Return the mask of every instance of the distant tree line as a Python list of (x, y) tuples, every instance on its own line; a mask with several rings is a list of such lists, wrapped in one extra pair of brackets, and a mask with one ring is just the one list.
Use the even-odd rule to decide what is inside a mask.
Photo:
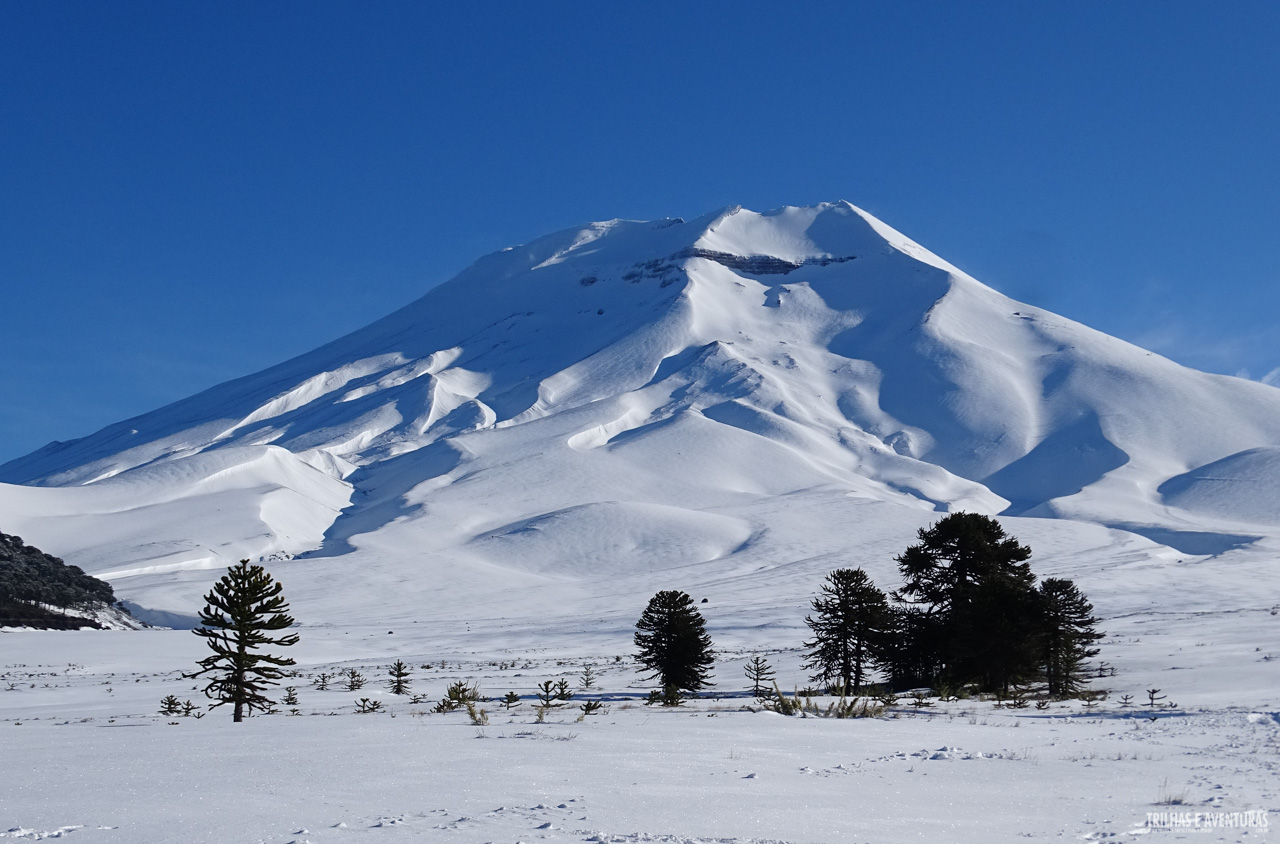
[[(1051, 697), (1071, 697), (1083, 691), (1085, 661), (1099, 652), (1091, 645), (1102, 636), (1087, 599), (1070, 580), (1048, 578), (1038, 585), (1028, 563), (1032, 550), (1006, 534), (996, 519), (959, 512), (917, 532), (919, 541), (895, 558), (904, 584), (888, 596), (860, 569), (837, 569), (828, 575), (805, 620), (811, 631), (805, 666), (836, 695), (864, 692), (872, 676), (880, 673), (894, 689), (976, 687), (977, 691), (1008, 693), (1016, 686), (1043, 680)], [(188, 678), (212, 675), (203, 692), (218, 705), (231, 705), (237, 723), (254, 711), (272, 711), (274, 702), (265, 694), (295, 661), (259, 650), (291, 646), (299, 641), (280, 586), (263, 567), (241, 559), (207, 593), (196, 633), (213, 651)], [(689, 594), (671, 589), (654, 594), (637, 622), (634, 638), (638, 660), (662, 686), (650, 694), (650, 702), (674, 706), (709, 686), (715, 653), (703, 618)], [(766, 696), (775, 673), (759, 655), (745, 665), (755, 695)], [(399, 660), (390, 670), (392, 694), (408, 693), (409, 667)], [(373, 702), (362, 699), (360, 712), (378, 711)], [(291, 687), (285, 703), (297, 703)]]
[[(904, 585), (887, 595), (859, 568), (835, 570), (825, 579), (805, 621), (814, 635), (805, 645), (811, 677), (839, 694), (860, 692), (878, 674), (895, 690), (923, 687), (963, 689), (1006, 694), (1029, 683), (1044, 682), (1049, 697), (1068, 698), (1083, 692), (1086, 660), (1099, 653), (1092, 643), (1101, 638), (1090, 602), (1069, 579), (1048, 578), (1038, 584), (1027, 562), (1032, 550), (1006, 534), (997, 520), (977, 514), (955, 513), (918, 532), (919, 542), (895, 557)], [(702, 618), (687, 593), (668, 591), (655, 594), (638, 622), (635, 640), (639, 660), (663, 686), (662, 701), (679, 703), (680, 691), (696, 692), (707, 685), (715, 655)], [(773, 671), (761, 657), (746, 664), (755, 693), (765, 692)]]
[(871, 672), (880, 671), (895, 689), (922, 687), (976, 687), (978, 691), (1007, 694), (1015, 687), (1043, 680), (1051, 697), (1066, 698), (1082, 692), (1085, 661), (1099, 652), (1091, 645), (1104, 634), (1097, 631), (1092, 606), (1071, 580), (1049, 578), (1038, 584), (1027, 562), (1032, 550), (1006, 534), (997, 520), (972, 513), (955, 513), (918, 532), (919, 541), (895, 558), (904, 584), (890, 595), (881, 592), (860, 568), (832, 571), (813, 605), (814, 614), (805, 619), (814, 634), (806, 665), (815, 670), (813, 680), (860, 690)]
[(66, 629), (101, 626), (90, 620), (64, 615), (50, 609), (84, 609), (110, 605), (116, 600), (109, 584), (84, 573), (80, 568), (66, 564), (60, 559), (24, 543), (20, 537), (0, 533), (0, 626), (23, 626)]

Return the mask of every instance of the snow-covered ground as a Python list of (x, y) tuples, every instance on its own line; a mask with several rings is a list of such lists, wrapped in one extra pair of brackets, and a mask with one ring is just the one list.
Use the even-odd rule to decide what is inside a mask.
[[(1106, 641), (1104, 655), (1118, 673), (1094, 683), (1113, 694), (1091, 711), (1076, 703), (1011, 710), (973, 699), (918, 708), (907, 698), (878, 719), (791, 718), (755, 710), (740, 668), (749, 651), (734, 647), (721, 657), (714, 694), (677, 709), (647, 707), (623, 631), (574, 631), (551, 611), (546, 636), (521, 625), (509, 629), (426, 612), (420, 624), (304, 626), (298, 652), (298, 717), (278, 713), (234, 725), (224, 709), (200, 719), (155, 714), (164, 695), (200, 701), (194, 682), (178, 676), (201, 655), (202, 643), (187, 631), (5, 632), (0, 712), (5, 773), (0, 792), (0, 835), (33, 838), (58, 833), (83, 842), (317, 842), (366, 841), (513, 842), (828, 842), (1102, 840), (1149, 832), (1148, 812), (1280, 812), (1280, 713), (1266, 700), (1280, 673), (1280, 652), (1267, 662), (1249, 643), (1275, 643), (1280, 620), (1256, 618), (1232, 625), (1108, 621), (1121, 634)], [(431, 706), (457, 678), (477, 682), (488, 697), (516, 690), (525, 700), (512, 711), (488, 702), (488, 726), (475, 727), (465, 712), (434, 714)], [(585, 663), (594, 665), (596, 685), (538, 723), (532, 697), (539, 682), (565, 677), (577, 686)], [(786, 687), (805, 684), (792, 632), (775, 626), (772, 637), (785, 651), (765, 651)], [(385, 690), (386, 665), (397, 656), (413, 664), (416, 704)], [(365, 689), (316, 691), (311, 677), (353, 667), (371, 679)], [(1187, 840), (1255, 840), (1262, 830), (1228, 829)], [(1177, 708), (1148, 713), (1144, 689), (1158, 687)], [(606, 711), (577, 720), (580, 700), (605, 700)], [(384, 701), (385, 714), (355, 714), (360, 697)], [(723, 619), (707, 604), (717, 639), (755, 638), (722, 632)], [(1135, 706), (1119, 705), (1124, 692), (1135, 695)], [(1253, 689), (1232, 687), (1248, 673)]]
[[(839, 563), (865, 564), (884, 588), (896, 584), (891, 557), (932, 514), (850, 499), (843, 510), (810, 497), (793, 502), (808, 520), (798, 520), (789, 547), (808, 558), (781, 565), (733, 558), (647, 572), (480, 584), (451, 583), (444, 569), (425, 570), (420, 581), (387, 583), (405, 594), (372, 617), (352, 584), (380, 583), (377, 571), (345, 578), (336, 558), (270, 562), (300, 620), (298, 710), (232, 724), (225, 708), (200, 719), (157, 715), (166, 694), (203, 704), (195, 682), (181, 677), (202, 654), (203, 642), (186, 630), (0, 633), (0, 733), (7, 772), (0, 784), (0, 824), (11, 837), (62, 833), (84, 842), (298, 842), (408, 840), (452, 842), (829, 842), (1095, 840), (1152, 832), (1147, 813), (1280, 812), (1280, 601), (1272, 553), (1246, 548), (1214, 557), (1183, 557), (1134, 534), (1068, 522), (1012, 518), (1004, 524), (1034, 549), (1037, 573), (1074, 576), (1095, 601), (1107, 633), (1101, 657), (1116, 673), (1093, 681), (1109, 698), (1091, 710), (1076, 702), (1014, 710), (968, 699), (919, 708), (908, 697), (876, 719), (791, 718), (755, 710), (741, 666), (757, 652), (777, 666), (784, 690), (810, 685), (800, 665), (806, 603), (827, 570)], [(673, 711), (641, 705), (648, 688), (630, 657), (632, 627), (649, 594), (673, 586), (696, 596), (720, 654), (712, 694)], [(477, 682), (488, 698), (515, 691), (524, 699), (513, 711), (488, 702), (489, 725), (477, 728), (465, 713), (434, 714), (431, 706), (459, 679)], [(587, 663), (594, 666), (596, 685), (538, 724), (532, 699), (538, 683), (565, 677), (576, 686)], [(804, 530), (840, 515), (861, 543), (841, 558)], [(398, 657), (413, 665), (417, 704), (386, 691), (386, 666)], [(314, 676), (355, 667), (370, 680), (360, 691), (314, 689)], [(1260, 828), (1170, 833), (1199, 841), (1257, 839)], [(576, 720), (580, 700), (603, 699), (608, 711)], [(386, 713), (356, 714), (362, 696), (385, 703)], [(1164, 709), (1148, 712), (1146, 689), (1160, 689)]]
[[(1007, 299), (846, 202), (760, 214), (735, 208), (690, 221), (597, 223), (495, 254), (393, 315), (289, 362), (0, 467), (0, 528), (107, 580), (143, 620), (189, 628), (211, 583), (237, 558), (261, 559), (282, 582), (299, 623), (299, 711), (232, 723), (222, 710), (201, 719), (155, 715), (165, 694), (203, 702), (188, 679), (202, 643), (186, 629), (60, 633), (0, 630), (0, 837), (142, 842), (339, 841), (354, 836), (449, 841), (985, 842), (1057, 837), (1094, 840), (1148, 833), (1147, 812), (1280, 812), (1280, 391), (1266, 385), (1199, 373), (1055, 315)], [(886, 591), (899, 585), (893, 558), (946, 511), (993, 513), (1032, 550), (1036, 575), (1073, 578), (1102, 618), (1105, 702), (1010, 710), (980, 700), (892, 707), (879, 719), (790, 718), (746, 709), (742, 660), (762, 652), (779, 667), (783, 688), (809, 685), (799, 666), (808, 602), (829, 570), (860, 565)], [(630, 660), (633, 626), (650, 595), (679, 588), (697, 598), (719, 653), (715, 695), (673, 711), (639, 705), (646, 688)], [(380, 677), (396, 657), (418, 666), (414, 690), (435, 701), (452, 679), (478, 680), (488, 696), (516, 690), (526, 701), (510, 714), (491, 704), (487, 727), (388, 695)], [(530, 698), (539, 681), (576, 676), (591, 662), (609, 711), (577, 721), (569, 708), (536, 723)], [(356, 666), (372, 677), (361, 692), (312, 689), (309, 676)], [(1205, 840), (1256, 840), (1257, 828), (1170, 833)], [(355, 714), (357, 697), (384, 700), (387, 713)], [(1146, 689), (1159, 689), (1167, 708), (1145, 713)]]

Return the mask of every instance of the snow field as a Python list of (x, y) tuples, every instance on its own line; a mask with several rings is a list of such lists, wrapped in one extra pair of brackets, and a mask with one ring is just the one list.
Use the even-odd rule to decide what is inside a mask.
[[(199, 655), (197, 638), (181, 631), (87, 634), (93, 664), (4, 665), (4, 677), (37, 687), (0, 692), (6, 768), (24, 773), (0, 783), (0, 833), (12, 838), (60, 834), (84, 842), (375, 841), (721, 842), (1103, 840), (1145, 831), (1146, 812), (1280, 810), (1280, 720), (1275, 713), (1187, 708), (1150, 715), (1140, 706), (1054, 704), (1048, 711), (995, 709), (990, 701), (965, 700), (917, 709), (906, 699), (880, 719), (789, 718), (760, 710), (739, 690), (742, 653), (720, 671), (721, 693), (673, 710), (640, 706), (643, 686), (631, 665), (604, 654), (568, 658), (543, 652), (463, 655), (427, 670), (414, 661), (414, 690), (434, 701), (452, 679), (478, 680), (487, 696), (515, 688), (526, 700), (512, 712), (489, 702), (489, 725), (473, 726), (464, 712), (441, 714), (385, 692), (385, 660), (301, 665), (304, 675), (356, 666), (370, 679), (360, 691), (319, 690), (297, 677), (302, 716), (258, 716), (236, 726), (222, 710), (200, 719), (153, 715), (164, 693), (199, 700), (174, 670), (113, 672), (129, 662), (151, 669)], [(596, 667), (599, 688), (582, 694), (607, 700), (607, 711), (577, 721), (576, 699), (538, 724), (530, 699), (537, 682), (564, 676), (574, 682), (587, 660)], [(54, 633), (5, 633), (30, 657), (58, 655), (66, 646)], [(796, 653), (770, 654), (785, 681), (799, 679)], [(386, 714), (354, 715), (358, 696), (383, 700)], [(1192, 840), (1252, 840), (1242, 829)], [(334, 647), (313, 637), (312, 653)]]

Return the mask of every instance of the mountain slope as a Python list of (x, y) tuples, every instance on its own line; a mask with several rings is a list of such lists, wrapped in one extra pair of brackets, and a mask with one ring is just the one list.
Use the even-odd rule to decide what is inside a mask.
[[(579, 576), (593, 558), (609, 569), (697, 563), (742, 555), (770, 526), (775, 501), (809, 491), (886, 502), (916, 513), (959, 509), (1071, 519), (1123, 527), (1189, 553), (1208, 553), (1246, 544), (1275, 530), (1275, 450), (1280, 449), (1280, 391), (1261, 384), (1198, 372), (1048, 312), (1009, 300), (847, 202), (759, 213), (733, 208), (691, 221), (599, 222), (491, 255), (400, 311), (307, 354), (69, 443), (56, 443), (0, 467), (0, 481), (49, 488), (0, 487), (23, 523), (6, 528), (37, 536), (41, 494), (68, 515), (120, 535), (104, 561), (101, 543), (80, 542), (87, 559), (53, 545), (90, 570), (146, 575), (157, 590), (176, 572), (222, 565), (237, 557), (317, 551), (321, 557), (377, 546), (390, 557), (423, 550), (480, 568), (519, 559), (533, 575)], [(1212, 480), (1214, 466), (1266, 481), (1225, 484)], [(228, 509), (174, 504), (217, 491)], [(173, 525), (158, 546), (141, 539), (156, 523)], [(137, 505), (111, 490), (147, 489)], [(746, 507), (765, 514), (748, 519), (720, 511)]]

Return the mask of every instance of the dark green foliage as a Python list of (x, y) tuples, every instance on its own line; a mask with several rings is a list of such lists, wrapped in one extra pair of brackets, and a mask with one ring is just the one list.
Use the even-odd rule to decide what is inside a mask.
[(1084, 661), (1100, 652), (1089, 646), (1104, 635), (1094, 629), (1099, 620), (1092, 616), (1092, 606), (1071, 580), (1048, 578), (1041, 583), (1039, 590), (1042, 620), (1042, 660), (1050, 696), (1060, 698), (1073, 697), (1080, 693), (1086, 680), (1083, 671)]
[(174, 695), (169, 695), (161, 700), (160, 714), (170, 716), (175, 716), (180, 715), (184, 717), (191, 717), (194, 715), (197, 719), (203, 717), (203, 713), (196, 713), (198, 707), (189, 700), (181, 701)]
[(389, 669), (390, 680), (388, 682), (389, 689), (393, 694), (400, 695), (408, 694), (409, 687), (411, 684), (409, 667), (401, 660), (397, 660)]
[(434, 709), (435, 713), (442, 713), (449, 712), (472, 705), (480, 700), (480, 690), (478, 684), (473, 685), (461, 680), (449, 685), (446, 691), (446, 695), (436, 705)]
[(1027, 561), (1032, 551), (1007, 535), (995, 519), (975, 514), (955, 513), (918, 532), (920, 542), (896, 558), (905, 583), (893, 596), (897, 602), (882, 656), (896, 688), (909, 688), (930, 685), (956, 689), (973, 683), (982, 691), (999, 693), (1017, 708), (1025, 696), (1010, 692), (1043, 676), (1054, 698), (1080, 694), (1084, 680), (1083, 662), (1099, 652), (1090, 645), (1103, 635), (1095, 631), (1091, 605), (1070, 581), (1050, 578), (1038, 587)]
[(894, 596), (916, 612), (896, 617), (895, 645), (888, 654), (890, 662), (907, 662), (890, 670), (897, 677), (919, 672), (954, 684), (976, 681), (982, 690), (1007, 690), (1012, 683), (1028, 679), (1037, 672), (1041, 652), (1039, 601), (1029, 563), (1030, 549), (1005, 534), (1000, 524), (992, 518), (971, 513), (954, 513), (918, 533), (920, 541), (896, 558), (905, 584)]
[(764, 658), (755, 654), (745, 665), (744, 670), (745, 675), (752, 683), (751, 691), (754, 697), (758, 699), (767, 698), (772, 691), (768, 688), (773, 682), (775, 675), (774, 669)]
[(297, 688), (290, 686), (285, 688), (285, 694), (282, 699), (282, 703), (287, 706), (297, 706), (299, 702), (297, 695)]
[(711, 640), (705, 629), (705, 622), (688, 594), (678, 591), (659, 591), (649, 602), (638, 622), (634, 642), (638, 650), (637, 660), (652, 672), (649, 679), (658, 679), (665, 688), (669, 686), (695, 693), (710, 684), (708, 678), (714, 659)]
[(921, 607), (900, 604), (891, 607), (890, 627), (881, 652), (883, 666), (889, 674), (891, 686), (896, 689), (907, 689), (933, 684), (941, 671), (944, 634), (943, 617), (933, 615)]
[(665, 707), (677, 707), (684, 703), (686, 699), (679, 687), (673, 684), (667, 684), (660, 690), (652, 690), (648, 693), (644, 705), (661, 705)]
[(813, 615), (804, 620), (814, 634), (813, 640), (803, 644), (810, 651), (804, 666), (815, 670), (813, 680), (826, 683), (838, 682), (841, 688), (854, 693), (861, 689), (873, 665), (878, 662), (878, 653), (891, 626), (891, 615), (885, 594), (875, 586), (862, 569), (837, 569), (829, 574), (826, 582), (821, 585), (821, 594), (812, 600)]
[(382, 702), (377, 700), (371, 700), (367, 698), (360, 698), (356, 704), (358, 714), (369, 714), (381, 712), (383, 707)]
[(20, 537), (0, 533), (0, 626), (22, 626), (49, 629), (75, 629), (83, 627), (102, 627), (96, 622), (50, 611), (49, 607), (64, 609), (83, 609), (113, 604), (115, 600), (111, 585), (85, 574), (79, 567), (67, 565), (61, 560), (23, 543)]
[(918, 530), (919, 544), (910, 547), (895, 559), (906, 584), (896, 593), (915, 603), (927, 605), (938, 610), (949, 610), (966, 597), (965, 589), (975, 588), (994, 576), (1014, 577), (1028, 584), (1034, 579), (1026, 562), (1032, 551), (1005, 534), (999, 522), (987, 516), (962, 512), (948, 515), (932, 526)]
[(187, 676), (192, 678), (211, 673), (214, 677), (203, 690), (206, 696), (216, 701), (213, 708), (230, 703), (234, 707), (233, 721), (239, 722), (254, 710), (269, 711), (274, 703), (263, 694), (268, 686), (278, 685), (277, 680), (284, 676), (281, 667), (295, 665), (295, 660), (257, 652), (261, 647), (284, 647), (296, 644), (300, 638), (295, 634), (272, 636), (273, 632), (288, 629), (295, 621), (287, 614), (288, 606), (281, 594), (283, 588), (260, 566), (241, 559), (239, 564), (230, 568), (205, 597), (206, 605), (199, 614), (202, 625), (192, 632), (205, 639), (213, 654), (200, 661), (201, 670)]
[(509, 710), (521, 704), (521, 700), (520, 695), (513, 691), (509, 691), (502, 700), (504, 707)]
[(556, 681), (548, 680), (538, 685), (536, 694), (541, 706), (548, 708), (558, 706), (572, 699), (574, 695), (567, 679), (563, 678)]
[(354, 668), (344, 670), (343, 675), (346, 679), (345, 687), (347, 691), (356, 691), (362, 688), (367, 681), (363, 674)]

